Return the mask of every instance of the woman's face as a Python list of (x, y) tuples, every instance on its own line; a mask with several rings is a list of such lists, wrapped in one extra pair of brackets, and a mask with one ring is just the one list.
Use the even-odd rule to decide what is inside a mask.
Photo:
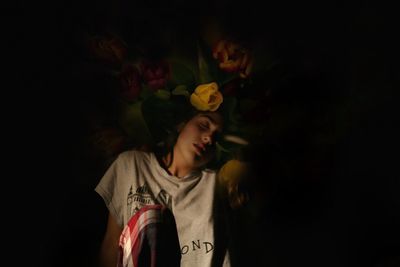
[(222, 117), (219, 113), (213, 112), (209, 112), (196, 115), (184, 125), (179, 134), (174, 150), (175, 152), (174, 157), (179, 155), (186, 163), (191, 164), (195, 168), (201, 167), (209, 162), (213, 157), (215, 153), (215, 143), (216, 135), (222, 131)]

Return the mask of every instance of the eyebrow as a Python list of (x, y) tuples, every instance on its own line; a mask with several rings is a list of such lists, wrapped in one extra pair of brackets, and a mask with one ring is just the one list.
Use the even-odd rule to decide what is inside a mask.
[(216, 124), (218, 123), (214, 120), (215, 119), (210, 116), (211, 115), (205, 114), (201, 114), (200, 117), (205, 117), (209, 119), (212, 123)]
[(213, 124), (219, 126), (220, 129), (221, 127), (221, 125), (216, 122), (216, 120), (209, 115), (207, 114), (201, 114), (200, 117), (205, 117), (209, 119)]

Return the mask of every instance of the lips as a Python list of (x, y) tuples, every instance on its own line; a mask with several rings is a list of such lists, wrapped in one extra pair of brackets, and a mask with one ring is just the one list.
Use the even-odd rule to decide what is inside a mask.
[(197, 144), (195, 143), (193, 144), (196, 150), (196, 152), (200, 157), (204, 151), (205, 152), (206, 149), (204, 145), (202, 144)]

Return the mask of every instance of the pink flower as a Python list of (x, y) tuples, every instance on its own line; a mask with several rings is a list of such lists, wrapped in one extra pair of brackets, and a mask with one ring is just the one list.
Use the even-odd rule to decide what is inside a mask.
[(144, 80), (152, 90), (154, 90), (161, 89), (165, 87), (167, 82), (170, 77), (170, 68), (167, 62), (163, 61), (143, 61), (140, 65), (140, 69)]
[(130, 101), (134, 100), (135, 99), (139, 96), (141, 89), (141, 79), (140, 74), (138, 70), (134, 65), (130, 64), (125, 64), (122, 68), (121, 72), (120, 73), (119, 78), (121, 85), (120, 92), (121, 96), (125, 98)]

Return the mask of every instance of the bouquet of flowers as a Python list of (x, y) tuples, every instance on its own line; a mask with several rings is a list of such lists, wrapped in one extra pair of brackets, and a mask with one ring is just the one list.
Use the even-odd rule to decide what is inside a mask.
[(221, 181), (228, 181), (226, 177), (231, 168), (237, 169), (242, 164), (236, 164), (240, 158), (240, 150), (249, 144), (263, 138), (266, 130), (266, 124), (270, 111), (271, 88), (263, 81), (266, 77), (265, 72), (270, 70), (276, 63), (268, 62), (266, 67), (256, 61), (257, 54), (250, 48), (236, 40), (222, 36), (209, 43), (201, 38), (190, 44), (185, 44), (185, 49), (195, 51), (189, 59), (179, 48), (164, 53), (152, 54), (141, 53), (141, 49), (131, 47), (118, 34), (92, 35), (86, 38), (86, 50), (92, 61), (101, 66), (113, 77), (116, 85), (112, 88), (115, 102), (118, 109), (115, 127), (100, 128), (92, 135), (92, 144), (107, 157), (115, 155), (128, 145), (137, 147), (157, 145), (163, 141), (184, 114), (193, 107), (201, 111), (214, 111), (221, 108), (224, 119), (225, 131), (222, 139), (217, 142), (217, 166), (221, 168)]

